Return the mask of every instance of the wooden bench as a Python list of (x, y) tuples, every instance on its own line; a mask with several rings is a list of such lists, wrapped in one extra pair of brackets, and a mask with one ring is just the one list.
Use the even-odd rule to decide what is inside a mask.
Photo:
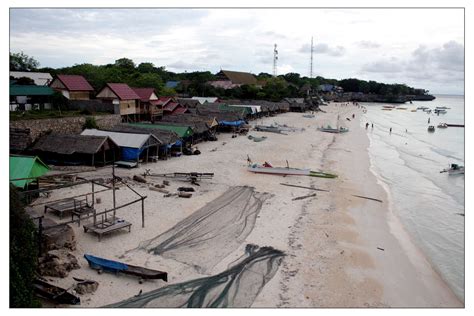
[(97, 234), (100, 243), (102, 235), (107, 234), (120, 229), (129, 227), (128, 228), (130, 234), (132, 224), (124, 220), (118, 219), (116, 219), (115, 222), (106, 220), (106, 221), (98, 223), (94, 226), (93, 224), (89, 225), (85, 225), (83, 226), (84, 230), (85, 233), (89, 232), (89, 231)]
[(81, 199), (77, 199), (73, 198), (67, 199), (50, 204), (46, 204), (44, 210), (45, 215), (49, 208), (50, 209), (59, 214), (60, 219), (62, 219), (64, 213), (69, 212), (71, 212), (79, 210), (83, 208), (90, 207), (88, 203), (87, 197)]

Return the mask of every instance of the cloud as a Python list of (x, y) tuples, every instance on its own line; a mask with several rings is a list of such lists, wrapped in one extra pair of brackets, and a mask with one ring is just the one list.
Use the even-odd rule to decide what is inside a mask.
[(381, 47), (381, 46), (379, 43), (371, 41), (363, 40), (361, 41), (355, 42), (355, 45), (359, 47), (359, 48), (368, 49), (373, 49)]
[(403, 69), (403, 63), (396, 59), (397, 58), (392, 57), (392, 58), (385, 60), (381, 60), (369, 63), (362, 66), (362, 72), (381, 73), (394, 73), (401, 72)]
[[(315, 45), (313, 45), (313, 53), (316, 54), (322, 54), (337, 57), (343, 56), (345, 52), (345, 48), (342, 46), (338, 46), (332, 47), (325, 43), (319, 43)], [(311, 52), (311, 45), (309, 44), (303, 44), (298, 51), (298, 52), (308, 54)]]

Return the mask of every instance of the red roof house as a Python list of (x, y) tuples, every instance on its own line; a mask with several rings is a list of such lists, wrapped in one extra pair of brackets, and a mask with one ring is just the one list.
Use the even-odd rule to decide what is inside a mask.
[(71, 100), (90, 100), (90, 93), (95, 90), (84, 77), (80, 75), (57, 75), (57, 77), (53, 79), (49, 86), (55, 90), (60, 92), (67, 98)]
[(127, 84), (123, 83), (107, 83), (105, 87), (101, 89), (96, 98), (100, 99), (104, 102), (109, 102), (115, 105), (115, 113), (119, 113), (122, 115), (139, 114), (139, 104), (140, 96), (131, 88)]

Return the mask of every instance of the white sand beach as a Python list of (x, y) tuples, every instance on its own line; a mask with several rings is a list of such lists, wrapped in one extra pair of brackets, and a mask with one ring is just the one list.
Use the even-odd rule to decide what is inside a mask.
[[(270, 246), (286, 253), (278, 270), (253, 301), (252, 307), (459, 307), (464, 306), (431, 266), (425, 257), (414, 245), (389, 206), (389, 196), (371, 171), (367, 149), (369, 142), (365, 129), (360, 126), (359, 117), (363, 110), (351, 105), (332, 104), (322, 108), (326, 113), (317, 112), (315, 118), (304, 118), (301, 113), (287, 113), (254, 121), (250, 124), (269, 124), (275, 122), (306, 130), (291, 132), (287, 135), (250, 131), (250, 135), (268, 137), (264, 142), (254, 142), (245, 136), (231, 138), (231, 134), (219, 134), (217, 142), (205, 142), (197, 145), (202, 155), (184, 156), (142, 165), (137, 169), (116, 169), (116, 175), (124, 178), (143, 173), (149, 168), (151, 173), (195, 172), (214, 172), (212, 180), (203, 179), (195, 189), (191, 198), (163, 197), (163, 193), (149, 190), (148, 185), (129, 180), (128, 184), (141, 195), (145, 195), (145, 227), (142, 228), (141, 207), (139, 203), (117, 211), (117, 216), (132, 223), (131, 233), (125, 230), (106, 236), (99, 242), (95, 235), (84, 233), (83, 228), (73, 224), (78, 247), (73, 253), (79, 260), (82, 269), (74, 270), (65, 279), (47, 278), (68, 289), (74, 282), (72, 277), (96, 280), (100, 285), (95, 293), (81, 296), (81, 307), (98, 307), (114, 303), (165, 286), (220, 273), (244, 254), (246, 245)], [(209, 270), (198, 272), (192, 265), (137, 249), (140, 243), (160, 235), (191, 214), (234, 186), (250, 186), (260, 193), (269, 193), (257, 217), (253, 229), (242, 244)], [(88, 266), (84, 253), (168, 272), (168, 283), (158, 280), (147, 281), (140, 285), (136, 278), (106, 273), (99, 274)], [(262, 163), (266, 160), (275, 166), (286, 166), (287, 161), (291, 167), (319, 170), (339, 174), (337, 179), (329, 179), (301, 176), (283, 176), (254, 174), (247, 171), (247, 154), (255, 162)], [(49, 201), (88, 192), (90, 184), (53, 191)], [(348, 127), (349, 133), (333, 134), (320, 132), (316, 128), (322, 125), (337, 125)], [(117, 192), (117, 205), (136, 199), (135, 193), (122, 186)], [(112, 207), (112, 192), (96, 194), (102, 201), (96, 206), (98, 212)], [(103, 168), (94, 173), (82, 174), (88, 178), (111, 177), (111, 168)], [(169, 179), (171, 185), (167, 189), (174, 193), (179, 186), (191, 186), (189, 182)], [(285, 186), (280, 183), (317, 187), (331, 192), (316, 191)], [(352, 196), (358, 195), (381, 199), (382, 203)], [(299, 200), (291, 199), (315, 193), (315, 197)], [(161, 183), (164, 178), (146, 178), (153, 183)], [(56, 215), (46, 214), (56, 220)]]

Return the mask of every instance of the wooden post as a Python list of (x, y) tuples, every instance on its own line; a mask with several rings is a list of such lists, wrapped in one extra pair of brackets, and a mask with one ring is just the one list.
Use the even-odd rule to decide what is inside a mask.
[(91, 206), (94, 207), (95, 205), (95, 196), (94, 183), (95, 182), (91, 181), (92, 189), (92, 201)]
[(141, 200), (142, 204), (141, 202), (142, 216), (142, 228), (146, 227), (145, 226), (144, 210), (144, 198), (142, 198)]
[(115, 222), (115, 213), (116, 203), (115, 186), (115, 167), (113, 163), (112, 170), (112, 174), (113, 178), (112, 180), (113, 198), (113, 209), (114, 207), (113, 215), (113, 219)]

